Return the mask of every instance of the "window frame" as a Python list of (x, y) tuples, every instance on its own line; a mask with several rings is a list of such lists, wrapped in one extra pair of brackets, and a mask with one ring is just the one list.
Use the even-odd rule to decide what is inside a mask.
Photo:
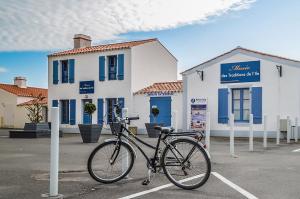
[[(244, 111), (247, 110), (249, 111), (249, 117), (250, 115), (250, 110), (251, 106), (250, 102), (251, 97), (250, 96), (250, 88), (232, 88), (231, 91), (231, 101), (232, 99), (231, 108), (232, 106), (231, 110), (234, 115), (234, 111), (237, 110), (235, 106), (234, 107), (234, 102), (237, 100), (239, 100), (240, 106), (239, 105), (240, 115), (239, 119), (235, 119), (234, 117), (234, 122), (241, 123), (248, 123), (251, 121), (248, 119), (244, 119)], [(239, 91), (239, 99), (235, 99), (234, 96), (234, 91), (237, 90)], [(247, 99), (249, 102), (249, 108), (247, 109), (244, 108), (244, 103)], [(249, 96), (248, 98), (244, 98), (244, 93), (247, 89), (249, 92)]]
[[(107, 59), (108, 75), (108, 80), (117, 80), (117, 76), (118, 64), (117, 65), (118, 60), (116, 59), (118, 59), (117, 55), (109, 55), (108, 57), (107, 55)], [(114, 63), (112, 64), (110, 63), (112, 58), (114, 59)], [(114, 78), (111, 78), (111, 74), (114, 75)], [(115, 70), (112, 70), (113, 69)]]
[[(106, 104), (107, 102), (106, 107), (107, 123), (108, 124), (110, 124), (112, 122), (116, 122), (116, 119), (113, 114), (113, 104), (114, 106), (113, 102), (117, 103), (118, 98), (106, 98)], [(111, 114), (109, 113), (110, 111), (111, 109)], [(111, 104), (111, 108), (110, 106)]]
[[(61, 65), (61, 83), (69, 83), (69, 64), (68, 60), (62, 60), (60, 61)], [(64, 71), (64, 67), (66, 67), (66, 73), (64, 73), (65, 69)]]
[[(61, 124), (69, 124), (70, 116), (70, 100), (64, 99), (66, 100), (60, 100), (60, 104), (61, 114), (60, 112), (61, 118)], [(64, 111), (67, 111), (67, 113), (64, 113)], [(66, 110), (64, 109), (67, 108)]]

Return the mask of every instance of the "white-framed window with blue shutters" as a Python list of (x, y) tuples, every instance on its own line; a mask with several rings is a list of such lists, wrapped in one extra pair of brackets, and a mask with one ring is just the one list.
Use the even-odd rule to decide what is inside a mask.
[(124, 80), (124, 54), (117, 54), (119, 55), (100, 56), (99, 57), (99, 81), (105, 81), (106, 77), (106, 73), (107, 75), (107, 79), (110, 80)]
[(232, 99), (232, 113), (234, 114), (234, 118), (235, 122), (238, 122), (245, 123), (249, 122), (250, 114), (250, 89), (248, 88), (233, 88), (231, 93)]
[[(222, 88), (218, 89), (218, 123), (223, 124), (228, 124), (229, 118), (229, 113), (230, 111), (234, 114), (234, 118), (236, 123), (249, 123), (250, 113), (254, 114), (253, 115), (253, 124), (262, 124), (262, 87), (251, 87), (247, 88), (243, 88)], [(231, 111), (229, 108), (229, 104), (231, 101)]]
[[(73, 59), (69, 59), (67, 60), (54, 60), (53, 63), (53, 84), (58, 84), (59, 82), (64, 83), (74, 83), (75, 81), (75, 60)], [(60, 82), (59, 80), (60, 77)]]

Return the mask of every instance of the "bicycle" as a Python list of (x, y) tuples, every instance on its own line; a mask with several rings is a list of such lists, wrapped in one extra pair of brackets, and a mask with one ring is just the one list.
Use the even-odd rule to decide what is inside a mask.
[[(204, 184), (210, 176), (211, 168), (210, 156), (206, 151), (201, 141), (204, 136), (202, 132), (190, 132), (174, 133), (174, 129), (164, 127), (156, 126), (155, 129), (161, 131), (155, 146), (147, 143), (139, 138), (127, 129), (126, 125), (129, 125), (131, 121), (140, 119), (137, 117), (120, 118), (119, 115), (121, 111), (120, 106), (116, 105), (114, 107), (114, 112), (116, 119), (121, 125), (120, 131), (115, 133), (115, 138), (106, 140), (95, 148), (90, 155), (88, 161), (88, 171), (92, 178), (97, 181), (105, 184), (117, 182), (127, 176), (132, 169), (136, 156), (135, 152), (131, 144), (133, 144), (142, 154), (146, 159), (148, 170), (148, 178), (141, 183), (147, 186), (150, 182), (152, 173), (156, 173), (162, 170), (169, 180), (178, 187), (189, 190), (198, 188)], [(126, 132), (139, 142), (155, 151), (153, 157), (148, 157), (141, 147), (132, 139), (123, 132)], [(160, 146), (162, 141), (165, 145), (163, 151)], [(124, 162), (129, 164), (125, 169), (124, 167)], [(168, 139), (171, 137), (175, 137), (178, 139)]]

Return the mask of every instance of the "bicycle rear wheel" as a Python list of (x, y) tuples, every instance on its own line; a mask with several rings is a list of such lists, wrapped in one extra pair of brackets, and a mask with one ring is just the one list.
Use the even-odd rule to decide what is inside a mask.
[[(99, 182), (104, 183), (112, 183), (120, 180), (125, 177), (129, 173), (133, 166), (134, 160), (134, 153), (132, 148), (127, 143), (114, 141), (109, 141), (101, 144), (93, 150), (88, 160), (88, 171), (92, 178)], [(123, 165), (129, 165), (126, 167)]]
[(184, 189), (194, 189), (198, 188), (204, 184), (208, 179), (210, 175), (211, 169), (211, 165), (210, 160), (205, 150), (195, 141), (189, 139), (183, 138), (179, 138), (179, 139), (172, 141), (169, 146), (167, 146), (163, 152), (162, 157), (162, 166), (165, 174), (170, 181), (177, 186)]

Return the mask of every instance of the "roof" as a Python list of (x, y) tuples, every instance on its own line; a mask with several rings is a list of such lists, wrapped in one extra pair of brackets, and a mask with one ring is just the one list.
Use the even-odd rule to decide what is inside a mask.
[(274, 58), (287, 61), (292, 62), (299, 64), (300, 64), (300, 61), (298, 60), (291, 59), (280, 56), (270, 54), (253, 50), (252, 50), (238, 46), (234, 49), (224, 53), (220, 55), (202, 63), (193, 67), (182, 72), (181, 73), (181, 74), (185, 74), (185, 73), (194, 69), (200, 66), (202, 66), (210, 63), (222, 57), (230, 54), (236, 51), (244, 52), (248, 52), (257, 54), (262, 56), (266, 56), (272, 58)]
[(48, 95), (48, 89), (33, 87), (21, 88), (15, 85), (7, 84), (0, 84), (0, 89), (2, 89), (12, 94), (22, 97), (36, 97), (40, 94), (42, 94), (43, 97), (47, 97)]
[(127, 49), (136, 46), (151, 42), (158, 41), (156, 38), (151, 38), (153, 39), (140, 40), (136, 41), (132, 41), (119, 43), (115, 43), (100, 45), (88, 47), (79, 48), (58, 52), (48, 55), (50, 57), (60, 56), (67, 55), (81, 54), (95, 52), (99, 52), (110, 51), (114, 50)]
[[(19, 106), (24, 106), (33, 105), (35, 101), (35, 99), (33, 99), (32, 100), (16, 105)], [(46, 97), (41, 101), (38, 103), (42, 105), (47, 105), (48, 103), (48, 98)]]
[(169, 94), (178, 93), (183, 91), (183, 82), (180, 80), (172, 82), (161, 82), (152, 84), (152, 85), (142, 89), (134, 93), (134, 95), (141, 94)]

